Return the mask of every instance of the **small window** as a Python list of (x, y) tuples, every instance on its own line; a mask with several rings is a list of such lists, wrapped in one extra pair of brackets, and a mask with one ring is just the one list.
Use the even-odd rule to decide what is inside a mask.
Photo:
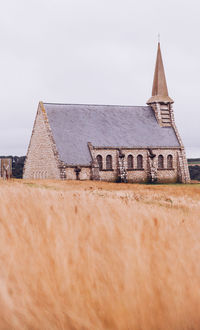
[(168, 169), (172, 169), (173, 167), (173, 159), (172, 155), (168, 155), (167, 158), (167, 167)]
[(159, 155), (158, 158), (158, 169), (163, 169), (164, 167), (164, 159), (162, 155)]
[(103, 168), (103, 163), (102, 156), (101, 155), (97, 155), (97, 157), (96, 157), (99, 167), (100, 172)]
[(129, 169), (133, 169), (133, 156), (131, 155), (129, 155), (127, 159), (128, 170)]
[(143, 156), (142, 155), (138, 155), (137, 158), (137, 169), (143, 169)]
[(107, 155), (106, 160), (106, 169), (108, 170), (112, 170), (112, 156), (111, 155)]

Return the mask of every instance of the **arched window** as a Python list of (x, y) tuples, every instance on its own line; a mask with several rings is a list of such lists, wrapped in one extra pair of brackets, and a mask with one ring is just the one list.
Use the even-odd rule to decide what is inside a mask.
[(103, 164), (102, 157), (101, 155), (97, 155), (97, 157), (96, 157), (99, 167), (100, 172), (103, 168)]
[(112, 156), (111, 155), (107, 155), (106, 158), (106, 168), (107, 170), (111, 170), (112, 168)]
[(133, 169), (133, 156), (132, 155), (128, 155), (127, 162), (128, 169)]
[(138, 155), (137, 158), (137, 169), (143, 169), (143, 156), (142, 155)]
[(164, 167), (164, 159), (162, 155), (159, 155), (158, 158), (158, 169), (163, 169)]
[(173, 167), (173, 159), (172, 155), (168, 155), (167, 158), (167, 167), (168, 169), (172, 169)]

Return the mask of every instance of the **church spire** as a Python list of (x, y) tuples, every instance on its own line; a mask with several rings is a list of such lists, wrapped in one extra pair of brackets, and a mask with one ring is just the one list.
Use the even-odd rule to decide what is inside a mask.
[(168, 94), (168, 90), (166, 81), (164, 68), (162, 58), (160, 46), (160, 42), (158, 42), (157, 56), (155, 70), (154, 74), (154, 78), (152, 92), (152, 96), (147, 102), (147, 104), (156, 103), (173, 103), (174, 101), (170, 98)]

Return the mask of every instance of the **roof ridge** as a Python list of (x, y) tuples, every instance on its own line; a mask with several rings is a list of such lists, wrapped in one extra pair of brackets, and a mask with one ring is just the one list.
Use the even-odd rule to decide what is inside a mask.
[(146, 105), (128, 105), (112, 104), (94, 104), (78, 103), (59, 103), (47, 102), (43, 102), (44, 106), (45, 104), (48, 105), (69, 105), (86, 106), (99, 106), (114, 107), (112, 106), (117, 107), (133, 107), (131, 108), (135, 107), (137, 108), (140, 107), (147, 108), (150, 106)]

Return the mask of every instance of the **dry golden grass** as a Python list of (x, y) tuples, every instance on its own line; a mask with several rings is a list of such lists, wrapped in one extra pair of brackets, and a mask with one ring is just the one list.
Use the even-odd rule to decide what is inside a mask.
[(19, 181), (0, 182), (0, 329), (49, 329), (83, 329), (178, 330), (200, 329), (200, 185), (180, 185), (158, 186), (119, 184), (92, 182)]

